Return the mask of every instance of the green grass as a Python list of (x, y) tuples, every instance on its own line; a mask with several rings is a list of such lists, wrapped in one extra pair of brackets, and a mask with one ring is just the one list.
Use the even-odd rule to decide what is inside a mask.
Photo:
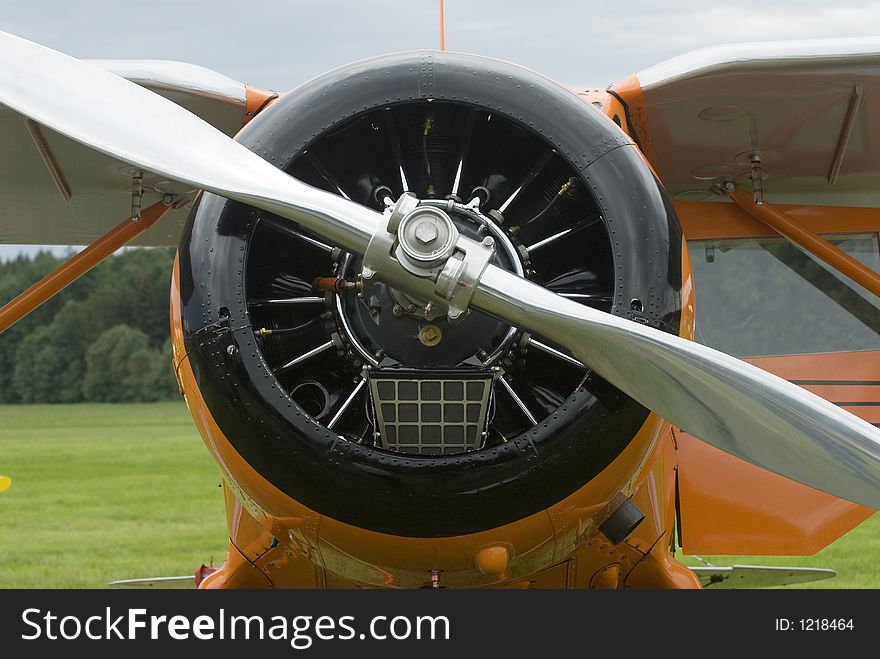
[[(103, 587), (113, 579), (188, 574), (213, 558), (216, 565), (225, 558), (226, 534), (223, 500), (216, 470), (183, 403), (0, 406), (0, 473), (14, 477), (13, 487), (0, 494), (0, 587)], [(880, 516), (873, 517), (814, 557), (702, 557), (715, 565), (744, 564), (828, 567), (838, 571), (838, 578), (815, 583), (815, 587), (880, 588)], [(692, 557), (684, 557), (689, 565), (701, 564)]]
[(101, 588), (115, 579), (195, 573), (198, 566), (214, 558), (216, 565), (225, 559), (227, 537), (222, 493), (218, 486), (218, 473), (183, 403), (0, 406), (0, 473), (13, 477), (13, 487), (0, 494), (0, 587), (74, 587)]

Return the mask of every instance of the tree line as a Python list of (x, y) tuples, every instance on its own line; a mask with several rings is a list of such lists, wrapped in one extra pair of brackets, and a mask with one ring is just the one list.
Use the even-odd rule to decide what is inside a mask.
[[(169, 287), (174, 251), (168, 248), (129, 249), (111, 257), (0, 335), (0, 403), (142, 402), (172, 399), (179, 395), (171, 363), (171, 345), (169, 335)], [(41, 251), (35, 257), (23, 256), (0, 264), (0, 304), (6, 303), (67, 259)]]

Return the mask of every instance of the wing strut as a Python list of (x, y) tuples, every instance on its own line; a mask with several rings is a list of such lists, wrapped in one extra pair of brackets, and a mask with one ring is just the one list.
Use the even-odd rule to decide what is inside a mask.
[(36, 147), (42, 158), (45, 165), (64, 200), (69, 202), (72, 197), (72, 192), (64, 174), (39, 125), (31, 119), (25, 118), (25, 123)]
[(175, 206), (162, 200), (141, 211), (139, 220), (128, 218), (82, 251), (75, 255), (18, 296), (0, 308), (0, 334), (8, 328), (97, 265), (118, 249), (128, 243), (151, 226)]
[(880, 275), (820, 236), (797, 223), (785, 213), (766, 203), (759, 205), (754, 203), (751, 194), (739, 189), (728, 190), (729, 198), (740, 208), (753, 217), (820, 259), (875, 295), (880, 296)]

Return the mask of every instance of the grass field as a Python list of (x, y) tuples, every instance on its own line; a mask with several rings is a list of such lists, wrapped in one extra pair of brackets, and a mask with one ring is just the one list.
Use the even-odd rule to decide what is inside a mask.
[(103, 587), (113, 579), (194, 573), (198, 566), (214, 558), (216, 565), (224, 560), (226, 549), (225, 513), (217, 469), (203, 444), (184, 404), (176, 402), (148, 404), (104, 404), (0, 406), (0, 474), (13, 476), (13, 487), (0, 495), (0, 587)]
[[(15, 484), (0, 496), (0, 587), (103, 587), (113, 579), (194, 573), (197, 567), (213, 558), (217, 565), (225, 558), (226, 534), (223, 503), (217, 472), (182, 402), (150, 404), (0, 406), (0, 474), (12, 475)], [(719, 566), (733, 563), (828, 567), (839, 571), (836, 579), (816, 583), (816, 587), (880, 588), (880, 515), (874, 517), (814, 557), (702, 557)], [(685, 559), (691, 564), (700, 564), (693, 558)]]

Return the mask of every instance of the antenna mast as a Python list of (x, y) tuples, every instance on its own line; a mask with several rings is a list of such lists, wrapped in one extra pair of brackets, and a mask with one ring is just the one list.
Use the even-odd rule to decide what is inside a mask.
[(440, 0), (440, 9), (439, 13), (440, 21), (439, 44), (439, 50), (444, 51), (445, 49), (445, 28), (444, 5), (444, 0)]

